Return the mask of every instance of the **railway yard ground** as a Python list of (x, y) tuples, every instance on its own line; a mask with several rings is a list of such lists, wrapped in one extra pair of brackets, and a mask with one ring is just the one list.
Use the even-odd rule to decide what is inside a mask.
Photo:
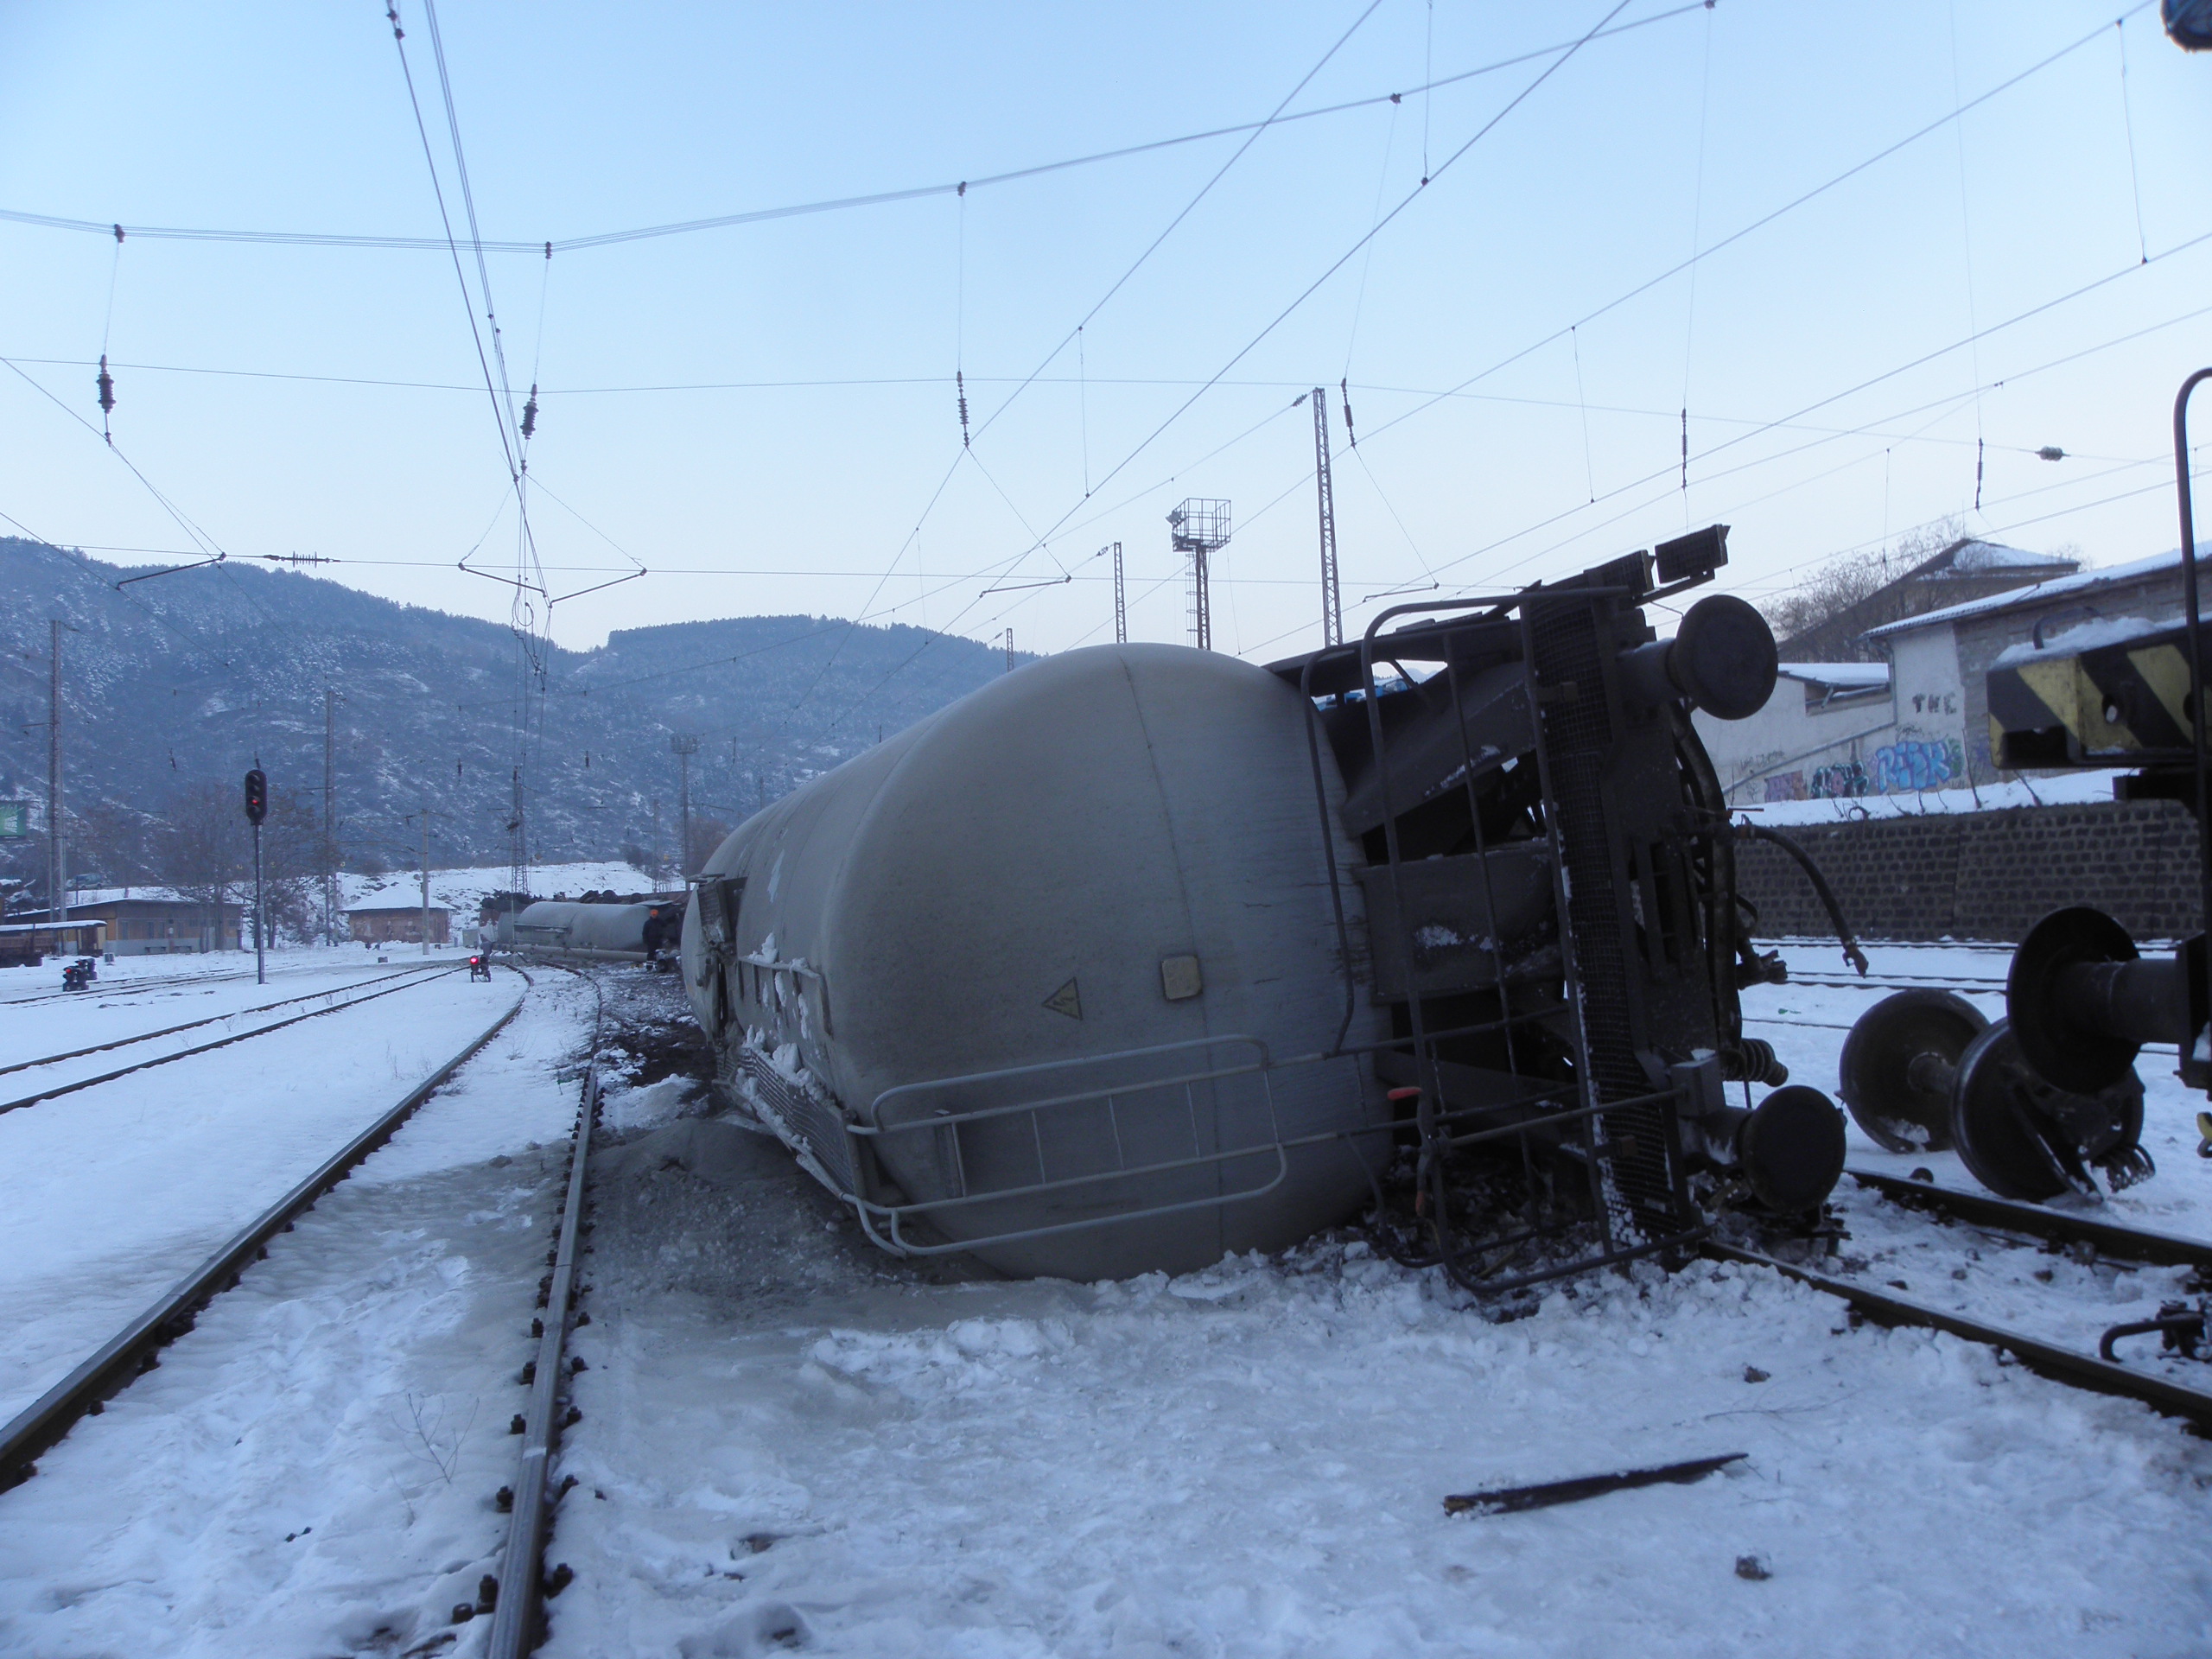
[[(549, 1607), (548, 1656), (831, 1653), (872, 1656), (1579, 1654), (2203, 1655), (2212, 1637), (2212, 1444), (2138, 1402), (2075, 1390), (1960, 1338), (1850, 1319), (1842, 1302), (1764, 1269), (1707, 1261), (1572, 1281), (1497, 1321), (1440, 1280), (1378, 1259), (1351, 1230), (1174, 1280), (1011, 1283), (881, 1256), (778, 1143), (716, 1109), (673, 977), (598, 969), (608, 1015), (582, 1325), (547, 1562), (571, 1569)], [(273, 957), (268, 985), (204, 957), (123, 965), (73, 1001), (49, 996), (55, 973), (0, 979), (0, 1067), (206, 1021), (138, 1043), (0, 1074), (0, 1105), (315, 1008), (329, 1012), (0, 1114), (0, 1417), (16, 1411), (522, 997), (518, 1015), (124, 1389), (0, 1497), (0, 1653), (34, 1655), (467, 1655), (483, 1651), (492, 1619), (453, 1618), (500, 1564), (534, 1304), (551, 1243), (595, 999), (579, 976), (501, 969), (488, 986), (410, 962), (302, 950)], [(1822, 1268), (2076, 1347), (2178, 1294), (2187, 1272), (2053, 1249), (1905, 1210), (1846, 1177), (1834, 1199), (1849, 1235)], [(1847, 982), (1832, 943), (1788, 946), (1799, 982), (1746, 992), (1746, 1013), (1800, 1080), (1832, 1092), (1844, 1032), (1885, 990), (1924, 979), (1999, 1013), (2006, 953), (1999, 948), (1874, 946), (1872, 988)], [(2212, 1241), (2212, 1162), (2196, 1158), (2194, 1098), (2155, 1051), (2143, 1057), (2153, 1179), (2101, 1207), (2111, 1221)], [(1732, 1452), (1748, 1454), (1720, 1474), (1523, 1514), (1446, 1516), (1446, 1494)], [(1853, 1166), (1973, 1188), (1953, 1154), (1890, 1157), (1851, 1131)], [(2212, 1368), (2158, 1358), (2154, 1339), (2123, 1357), (2203, 1389)]]

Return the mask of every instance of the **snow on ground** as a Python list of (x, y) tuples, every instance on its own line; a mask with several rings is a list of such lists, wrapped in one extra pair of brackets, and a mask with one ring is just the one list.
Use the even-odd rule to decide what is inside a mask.
[[(201, 1013), (246, 1007), (313, 986), (318, 976), (334, 985), (351, 983), (379, 967), (380, 956), (395, 966), (422, 961), (421, 947), (392, 946), (372, 951), (355, 944), (340, 946), (286, 945), (266, 952), (267, 987), (257, 986), (255, 959), (250, 951), (125, 957), (97, 964), (97, 982), (84, 992), (64, 993), (61, 958), (35, 966), (0, 969), (0, 1006), (35, 1001), (45, 1006), (41, 1020), (67, 1007), (98, 1008), (127, 1003), (153, 1007), (156, 998), (200, 996), (210, 987), (221, 987), (221, 1001), (197, 1009)], [(0, 1022), (0, 1044), (21, 1047), (25, 1053), (50, 1053), (71, 1044), (42, 1042), (39, 1028)], [(450, 962), (467, 955), (455, 946), (433, 950), (433, 956)]]
[[(527, 1403), (516, 1374), (535, 1349), (526, 1330), (559, 1194), (577, 1090), (558, 1077), (589, 1029), (589, 993), (556, 977), (381, 1150), (305, 1216), (143, 1376), (41, 1459), (39, 1476), (0, 1497), (0, 1652), (37, 1656), (371, 1654), (442, 1650), (454, 1604), (474, 1599), (479, 1578), (495, 1570), (506, 1526), (491, 1496), (514, 1476), (508, 1417)], [(379, 1045), (422, 1018), (385, 1014)], [(404, 1089), (386, 1079), (385, 1104)]]
[[(1947, 1336), (1849, 1325), (1840, 1304), (1764, 1273), (1706, 1264), (1580, 1281), (1500, 1325), (1430, 1276), (1379, 1262), (1347, 1235), (1170, 1281), (1011, 1283), (881, 1256), (777, 1143), (727, 1118), (633, 1028), (682, 1012), (665, 977), (602, 975), (632, 1056), (608, 1095), (575, 1404), (550, 1558), (577, 1573), (552, 1606), (549, 1655), (951, 1655), (1816, 1654), (2188, 1655), (2212, 1651), (2212, 1449), (2140, 1407), (2066, 1390)], [(496, 1561), (490, 1491), (511, 1479), (524, 1326), (557, 1198), (558, 1147), (574, 1090), (556, 1080), (588, 1019), (588, 1001), (564, 979), (166, 1353), (163, 1363), (42, 1460), (41, 1476), (0, 1499), (0, 1649), (36, 1654), (480, 1653), (488, 1621), (445, 1622)], [(1738, 1450), (1750, 1456), (1729, 1473), (1522, 1516), (1447, 1518), (1440, 1500), (1456, 1491)], [(2149, 1077), (2157, 1179), (2113, 1201), (2119, 1218), (2212, 1236), (2212, 1166), (2191, 1157), (2188, 1096)], [(1878, 993), (1795, 985), (1754, 992), (1752, 1012), (1801, 1079), (1832, 1090), (1840, 1029)], [(2033, 1253), (2054, 1281), (1992, 1249), (1960, 1295), (2023, 1317), (2055, 1316), (2064, 1294), (2126, 1298), (2084, 1264)], [(1846, 1185), (1847, 1252), (1922, 1294), (1944, 1257), (1917, 1241), (1936, 1230)], [(2000, 951), (1879, 950), (1877, 974), (1999, 976)], [(1942, 1156), (1885, 1161), (1853, 1134), (1853, 1161), (1965, 1177)], [(1832, 977), (1834, 945), (1803, 944), (1792, 963)]]
[(251, 978), (167, 985), (160, 994), (111, 994), (96, 1001), (92, 992), (52, 1001), (35, 1009), (36, 1018), (0, 1019), (0, 1067), (8, 1067), (0, 1096), (22, 1098), (45, 1089), (106, 1075), (118, 1069), (264, 1030), (306, 1016), (320, 1018), (364, 998), (390, 994), (429, 976), (461, 972), (461, 964), (448, 955), (424, 963), (419, 957), (404, 966), (348, 962), (341, 968), (279, 975), (263, 986)]
[[(22, 1409), (159, 1294), (475, 1038), (518, 995), (519, 981), (503, 972), (489, 986), (452, 973), (367, 1003), (0, 1116), (0, 1311), (8, 1335), (0, 1346), (0, 1420)], [(6, 1026), (41, 1025), (43, 1009), (0, 1010)]]
[(1731, 810), (1769, 827), (1828, 823), (1864, 819), (1968, 812), (2113, 801), (2114, 780), (2131, 774), (2118, 771), (2082, 771), (1972, 786), (1962, 785), (1909, 792), (1737, 805)]
[[(550, 1655), (765, 1653), (784, 1644), (854, 1656), (1544, 1654), (2201, 1653), (2212, 1649), (2212, 1559), (2193, 1544), (2212, 1518), (2212, 1450), (2142, 1408), (2068, 1391), (1947, 1336), (1849, 1326), (1840, 1304), (1764, 1273), (1699, 1264), (1669, 1280), (1653, 1268), (1561, 1287), (1530, 1319), (1495, 1325), (1430, 1275), (1408, 1273), (1338, 1239), (1179, 1279), (1091, 1286), (963, 1282), (882, 1258), (774, 1143), (728, 1122), (677, 1122), (601, 1158), (594, 1323), (575, 1341), (588, 1361), (563, 1465), (582, 1483), (563, 1507), (550, 1556), (578, 1574), (554, 1606)], [(1751, 1456), (1731, 1474), (1524, 1516), (1447, 1519), (1446, 1493), (1734, 1450)], [(1763, 1027), (1804, 1080), (1834, 1090), (1834, 1051), (1851, 1017), (1878, 994), (1788, 987), (1759, 993)], [(2114, 1205), (2126, 1217), (2208, 1236), (2208, 1166), (2177, 1147), (2189, 1098), (2153, 1084), (2153, 1136), (2165, 1173)], [(1919, 1224), (1852, 1188), (1841, 1196), (1866, 1271), (1900, 1272), (1883, 1253)], [(2050, 1287), (2024, 1263), (1993, 1265), (1996, 1312), (2015, 1312), (2019, 1282), (2045, 1294), (2044, 1316), (2100, 1272), (2063, 1259)], [(2001, 975), (1999, 951), (1879, 951), (1878, 973)], [(2135, 1305), (2107, 1285), (2101, 1319)], [(1808, 969), (1834, 945), (1791, 951)], [(1748, 1554), (1773, 1577), (1737, 1576)]]

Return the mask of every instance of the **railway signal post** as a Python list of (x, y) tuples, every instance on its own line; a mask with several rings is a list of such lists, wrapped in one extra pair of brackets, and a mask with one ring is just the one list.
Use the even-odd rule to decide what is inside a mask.
[(265, 984), (265, 911), (264, 904), (262, 826), (267, 814), (267, 780), (264, 772), (257, 766), (245, 773), (244, 782), (245, 814), (252, 827), (254, 851), (254, 945), (257, 960), (257, 982)]

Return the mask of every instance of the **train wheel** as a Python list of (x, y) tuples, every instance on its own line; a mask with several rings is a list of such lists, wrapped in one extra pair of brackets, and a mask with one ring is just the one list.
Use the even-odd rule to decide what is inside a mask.
[(1971, 1043), (1988, 1027), (1987, 1018), (1958, 995), (1935, 989), (1910, 989), (1885, 997), (1859, 1018), (1846, 1039), (1840, 1058), (1839, 1090), (1853, 1120), (1872, 1140), (1891, 1153), (1943, 1150), (1952, 1144), (1952, 1073)]
[(1978, 1180), (2001, 1197), (2033, 1203), (2047, 1200), (2071, 1189), (2088, 1195), (2096, 1192), (2087, 1165), (2126, 1167), (2139, 1139), (2143, 1119), (2144, 1086), (2133, 1071), (2094, 1094), (2075, 1094), (2047, 1084), (2029, 1066), (2007, 1020), (1993, 1023), (1968, 1047), (1959, 1063), (1953, 1097), (1953, 1136), (1961, 1158)]

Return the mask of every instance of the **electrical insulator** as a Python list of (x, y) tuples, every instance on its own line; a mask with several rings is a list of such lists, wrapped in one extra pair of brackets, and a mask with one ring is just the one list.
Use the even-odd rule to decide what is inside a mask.
[(533, 384), (524, 409), (520, 429), (522, 437), (526, 440), (533, 436), (537, 414), (538, 407), (537, 397), (537, 386)]
[(104, 416), (111, 412), (116, 404), (113, 388), (113, 378), (109, 370), (106, 357), (104, 353), (99, 361), (99, 371), (97, 379), (99, 392), (99, 404)]
[(956, 381), (958, 396), (958, 411), (964, 448), (969, 446), (969, 416), (968, 404), (964, 392), (964, 372), (957, 370)]

